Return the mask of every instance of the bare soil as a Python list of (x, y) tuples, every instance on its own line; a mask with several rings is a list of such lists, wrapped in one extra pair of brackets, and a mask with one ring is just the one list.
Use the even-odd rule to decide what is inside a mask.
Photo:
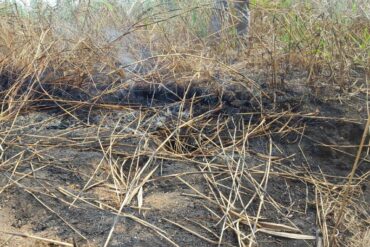
[[(116, 173), (125, 177), (127, 183), (131, 174), (150, 159), (151, 153), (174, 129), (180, 112), (185, 116), (191, 111), (191, 99), (195, 98), (193, 117), (203, 115), (209, 123), (203, 133), (211, 137), (215, 132), (218, 120), (227, 123), (236, 136), (242, 135), (241, 125), (258, 124), (263, 119), (271, 124), (267, 134), (256, 135), (249, 139), (246, 163), (254, 179), (261, 180), (263, 173), (256, 172), (269, 155), (269, 135), (272, 139), (274, 162), (271, 168), (271, 175), (265, 195), (268, 199), (262, 209), (262, 221), (295, 226), (305, 235), (319, 236), (315, 188), (308, 180), (313, 176), (341, 186), (351, 170), (363, 131), (366, 112), (364, 95), (346, 96), (334, 87), (327, 85), (320, 91), (301, 85), (292, 79), (278, 90), (264, 89), (266, 96), (262, 96), (255, 92), (247, 92), (241, 87), (233, 85), (222, 91), (213, 91), (203, 87), (193, 87), (186, 93), (187, 88), (167, 84), (169, 91), (163, 87), (139, 86), (104, 96), (95, 106), (82, 104), (76, 109), (72, 103), (40, 101), (18, 115), (15, 121), (4, 121), (1, 125), (1, 138), (6, 139), (3, 145), (3, 162), (0, 168), (0, 246), (47, 246), (44, 241), (19, 237), (4, 232), (25, 233), (70, 243), (75, 242), (77, 246), (103, 246), (112, 226), (124, 194), (115, 190), (110, 161), (114, 161), (119, 168)], [(203, 166), (204, 156), (187, 130), (182, 137), (184, 147), (176, 147), (175, 140), (170, 140), (152, 161), (146, 173), (159, 166), (143, 187), (142, 195), (143, 201), (140, 209), (138, 196), (134, 197), (129, 205), (123, 208), (123, 213), (135, 216), (165, 231), (168, 237), (181, 246), (216, 246), (217, 240), (211, 231), (219, 235), (222, 223), (216, 215), (223, 215), (218, 206), (196, 193), (194, 189), (211, 198), (212, 192), (204, 177), (208, 170)], [(121, 216), (118, 221), (109, 246), (172, 246), (151, 227), (143, 225), (133, 218)], [(273, 236), (261, 232), (257, 234), (259, 246), (316, 246), (316, 240), (295, 240)], [(223, 172), (225, 160), (212, 155), (222, 151), (210, 147), (208, 161), (221, 165), (218, 174), (214, 174), (225, 191), (232, 183)], [(91, 97), (92, 92), (59, 91), (51, 88), (50, 92), (59, 99), (80, 100)], [(225, 230), (222, 245), (237, 246), (238, 241), (234, 232)], [(369, 157), (364, 155), (356, 174), (356, 179), (369, 171)], [(254, 196), (253, 186), (245, 181), (242, 195), (246, 203)], [(259, 200), (254, 198), (246, 213), (254, 217), (258, 212)], [(362, 202), (369, 202), (370, 196), (368, 186), (362, 186)], [(104, 154), (101, 149), (108, 150), (114, 134), (118, 139), (110, 151)], [(146, 147), (138, 157), (134, 157), (138, 146)], [(212, 241), (207, 241), (193, 234), (189, 230), (196, 232)], [(229, 134), (225, 129), (221, 134), (227, 143)], [(88, 188), (81, 192), (93, 174), (95, 175)], [(278, 121), (273, 121), (272, 115), (282, 113)], [(142, 132), (150, 139), (143, 145)], [(135, 159), (134, 168), (126, 165)], [(183, 98), (187, 98), (187, 103), (182, 105)], [(182, 154), (176, 158), (175, 150)], [(208, 227), (208, 231), (195, 223)], [(78, 194), (81, 199), (73, 201)], [(181, 227), (170, 222), (179, 223)]]

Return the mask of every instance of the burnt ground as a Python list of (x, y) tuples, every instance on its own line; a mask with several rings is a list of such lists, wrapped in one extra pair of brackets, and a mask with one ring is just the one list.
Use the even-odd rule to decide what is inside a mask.
[[(229, 173), (238, 162), (244, 163), (244, 173), (261, 182), (267, 162), (272, 162), (260, 221), (296, 227), (305, 235), (316, 236), (317, 240), (298, 240), (274, 236), (263, 232), (256, 233), (258, 246), (315, 246), (321, 235), (316, 197), (332, 193), (334, 197), (340, 194), (346, 176), (350, 173), (363, 132), (366, 115), (366, 101), (364, 95), (344, 96), (328, 86), (319, 92), (291, 81), (277, 90), (263, 88), (264, 95), (257, 91), (248, 92), (243, 87), (231, 86), (223, 91), (209, 91), (204, 87), (177, 87), (175, 82), (166, 87), (141, 85), (128, 89), (116, 90), (112, 93), (105, 87), (82, 91), (75, 89), (57, 89), (45, 86), (54, 97), (53, 101), (40, 95), (35, 96), (38, 100), (12, 120), (1, 122), (1, 136), (3, 153), (0, 168), (0, 218), (1, 232), (25, 233), (71, 243), (75, 241), (77, 246), (102, 246), (107, 238), (119, 208), (134, 176), (142, 167), (147, 166), (139, 182), (156, 167), (154, 172), (142, 187), (142, 207), (138, 208), (140, 198), (136, 193), (122, 211), (126, 215), (119, 218), (109, 246), (172, 246), (151, 227), (157, 226), (172, 240), (180, 246), (214, 246), (218, 240), (213, 234), (219, 235), (224, 221), (220, 219), (225, 213), (215, 201), (227, 206), (226, 199), (219, 195), (230, 195), (233, 184)], [(255, 192), (256, 184), (247, 179), (238, 182), (240, 194), (232, 209), (248, 216), (256, 216), (260, 202)], [(0, 246), (46, 246), (45, 242), (30, 238), (22, 238), (0, 232)], [(370, 199), (367, 181), (357, 188), (355, 203), (366, 205)], [(369, 158), (364, 152), (354, 180), (364, 177), (369, 170)], [(222, 245), (238, 246), (237, 236), (230, 226), (223, 235)], [(240, 140), (248, 128), (259, 130), (250, 135), (247, 142), (233, 145), (233, 140)], [(193, 118), (197, 129), (184, 126), (177, 133), (176, 126)], [(240, 231), (250, 232), (248, 224), (241, 218)], [(334, 225), (330, 213), (326, 216), (328, 225)], [(208, 239), (203, 239), (189, 232), (189, 228)], [(234, 147), (246, 146), (244, 155)], [(273, 144), (271, 154), (269, 149), (270, 137)], [(96, 99), (93, 94), (106, 92)], [(152, 225), (140, 224), (138, 218)], [(263, 120), (264, 128), (256, 129)], [(174, 131), (179, 135), (167, 138)], [(177, 226), (170, 222), (175, 222), (188, 229)], [(155, 153), (163, 141), (167, 142)], [(212, 179), (218, 182), (210, 185)]]

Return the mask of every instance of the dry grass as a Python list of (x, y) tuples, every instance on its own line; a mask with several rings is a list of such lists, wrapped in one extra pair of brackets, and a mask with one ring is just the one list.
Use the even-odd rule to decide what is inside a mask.
[[(326, 175), (285, 165), (285, 161), (291, 158), (275, 155), (280, 150), (271, 136), (295, 134), (305, 138), (305, 126), (292, 124), (292, 118), (319, 118), (315, 112), (300, 113), (264, 111), (262, 98), (269, 95), (253, 78), (263, 76), (270, 89), (283, 88), (291, 75), (300, 74), (305, 85), (315, 90), (339, 88), (339, 99), (367, 94), (370, 63), (370, 20), (363, 16), (329, 16), (324, 13), (318, 14), (312, 6), (301, 4), (285, 6), (278, 1), (252, 1), (252, 25), (248, 38), (236, 37), (232, 20), (219, 34), (208, 33), (207, 24), (213, 11), (211, 5), (195, 1), (191, 4), (180, 3), (179, 9), (165, 11), (163, 5), (156, 5), (144, 11), (127, 16), (122, 14), (123, 7), (109, 2), (98, 5), (82, 5), (67, 9), (63, 13), (44, 7), (30, 15), (5, 4), (0, 6), (0, 97), (1, 101), (0, 130), (1, 172), (7, 175), (7, 184), (0, 189), (0, 195), (13, 187), (19, 187), (35, 198), (48, 212), (57, 216), (69, 228), (83, 239), (89, 240), (41, 199), (39, 190), (22, 185), (23, 180), (34, 177), (37, 172), (54, 165), (48, 156), (48, 150), (60, 148), (93, 149), (101, 153), (102, 157), (91, 174), (84, 174), (84, 186), (77, 191), (65, 185), (54, 189), (64, 196), (59, 196), (45, 189), (43, 193), (70, 206), (85, 205), (112, 212), (116, 215), (110, 231), (105, 240), (105, 246), (109, 245), (120, 217), (129, 218), (150, 229), (174, 246), (179, 246), (167, 232), (143, 219), (125, 211), (126, 207), (141, 212), (147, 210), (143, 205), (145, 188), (156, 179), (152, 176), (161, 168), (160, 161), (189, 162), (197, 168), (209, 193), (205, 194), (187, 181), (181, 173), (171, 175), (194, 192), (186, 196), (203, 199), (206, 210), (214, 217), (218, 233), (209, 227), (207, 222), (165, 220), (169, 223), (211, 244), (229, 244), (227, 235), (236, 236), (238, 246), (257, 246), (259, 233), (302, 241), (315, 239), (317, 246), (367, 246), (369, 239), (369, 212), (363, 202), (361, 186), (367, 183), (369, 172), (360, 177), (355, 174), (360, 161), (368, 162), (367, 125), (362, 140), (358, 140), (358, 151), (352, 172), (345, 178)], [(162, 124), (163, 112), (154, 106), (138, 111), (137, 105), (105, 103), (103, 98), (138, 84), (162, 86), (166, 90), (167, 82), (175, 82), (190, 91), (189, 82), (221, 93), (231, 84), (237, 84), (254, 97), (259, 112), (245, 112), (251, 116), (249, 123), (236, 118), (217, 115), (222, 107), (220, 103), (198, 115), (196, 108), (202, 97), (185, 97), (177, 102), (178, 112)], [(316, 209), (316, 235), (302, 231), (290, 221), (285, 212), (285, 205), (267, 191), (273, 179), (280, 181), (295, 180), (311, 188), (313, 198), (306, 198), (306, 205), (313, 204)], [(82, 126), (84, 135), (73, 128), (62, 131), (55, 137), (40, 135), (30, 142), (27, 135), (19, 131), (28, 127), (17, 125), (17, 118), (28, 111), (52, 109), (62, 109), (61, 115), (48, 118), (45, 122), (53, 121), (62, 116), (69, 116)], [(91, 110), (123, 111), (126, 115), (110, 126), (107, 113), (98, 123), (92, 124), (77, 114), (78, 110), (87, 108)], [(248, 143), (262, 137), (266, 144), (265, 151), (256, 152)], [(28, 172), (20, 172), (19, 168), (33, 160), (40, 165)], [(282, 220), (277, 222), (264, 216), (266, 209), (274, 211)], [(78, 90), (81, 97), (76, 98), (68, 94), (70, 88)], [(91, 191), (102, 197), (89, 198), (86, 193)], [(30, 234), (13, 233), (18, 236), (39, 238)], [(94, 95), (91, 88), (106, 87)], [(132, 143), (131, 147), (122, 150), (122, 143)], [(56, 240), (43, 239), (50, 242), (61, 243)], [(364, 119), (358, 118), (357, 122), (364, 123)], [(8, 151), (14, 148), (18, 153)]]

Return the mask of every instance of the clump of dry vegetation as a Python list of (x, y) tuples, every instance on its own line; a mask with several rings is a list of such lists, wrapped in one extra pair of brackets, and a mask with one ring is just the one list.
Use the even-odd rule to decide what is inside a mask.
[[(26, 223), (0, 229), (0, 245), (14, 245), (16, 236), (35, 240), (31, 244), (49, 243), (68, 246), (92, 245), (108, 246), (157, 244), (145, 234), (147, 229), (167, 245), (182, 246), (186, 245), (277, 246), (282, 243), (288, 246), (367, 246), (369, 241), (369, 125), (368, 102), (370, 67), (370, 18), (366, 15), (370, 7), (366, 1), (355, 1), (343, 11), (319, 8), (320, 1), (251, 1), (251, 25), (248, 36), (242, 37), (235, 32), (238, 16), (233, 9), (223, 13), (222, 28), (216, 33), (209, 27), (216, 12), (212, 1), (143, 1), (124, 5), (117, 1), (89, 1), (77, 4), (72, 1), (52, 8), (41, 1), (32, 11), (10, 3), (0, 3), (0, 210), (11, 206), (17, 220), (26, 214)], [(163, 200), (150, 206), (145, 199), (150, 195), (152, 203), (158, 193)], [(140, 228), (129, 227), (122, 218), (135, 222)], [(33, 230), (23, 230), (28, 223)]]

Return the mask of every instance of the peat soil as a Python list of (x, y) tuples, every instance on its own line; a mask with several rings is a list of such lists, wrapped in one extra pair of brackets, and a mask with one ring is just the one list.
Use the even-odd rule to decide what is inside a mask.
[[(345, 96), (333, 87), (323, 86), (323, 90), (311, 89), (292, 79), (278, 89), (270, 89), (259, 82), (260, 89), (246, 90), (243, 86), (231, 85), (221, 90), (211, 90), (204, 86), (179, 86), (175, 83), (159, 86), (142, 85), (120, 90), (104, 87), (80, 91), (76, 89), (45, 87), (53, 97), (53, 101), (44, 96), (36, 95), (36, 101), (14, 119), (1, 123), (2, 157), (0, 168), (0, 246), (47, 246), (44, 241), (20, 237), (5, 233), (23, 233), (74, 243), (78, 246), (102, 246), (107, 238), (116, 216), (113, 212), (120, 207), (125, 193), (113, 189), (119, 183), (112, 178), (112, 161), (118, 169), (115, 173), (129, 181), (131, 174), (147, 163), (153, 152), (178, 126), (178, 119), (197, 119), (200, 128), (202, 123), (206, 123), (202, 135), (214, 136), (217, 122), (223, 121), (238, 136), (248, 124), (253, 127), (265, 119), (270, 129), (249, 139), (245, 163), (251, 170), (268, 161), (270, 136), (273, 144), (272, 154), (278, 161), (273, 165), (266, 193), (269, 200), (264, 206), (261, 213), (263, 220), (298, 227), (304, 235), (320, 236), (315, 199), (315, 188), (308, 180), (315, 177), (331, 183), (343, 184), (346, 176), (350, 173), (363, 132), (366, 115), (366, 97), (360, 93), (355, 96)], [(222, 215), (219, 206), (195, 194), (194, 189), (212, 198), (212, 192), (204, 177), (202, 163), (205, 158), (191, 136), (199, 132), (187, 129), (179, 136), (184, 145), (177, 148), (176, 139), (170, 138), (148, 166), (147, 173), (158, 167), (143, 186), (141, 210), (136, 195), (121, 212), (144, 220), (166, 232), (167, 236), (180, 246), (215, 246), (218, 240), (207, 230), (193, 222), (199, 223), (219, 235), (222, 225), (216, 215)], [(113, 233), (109, 246), (172, 246), (151, 227), (144, 225), (132, 217), (120, 217)], [(316, 246), (316, 240), (295, 240), (273, 236), (259, 231), (257, 235), (259, 246)], [(223, 151), (211, 146), (208, 158), (217, 164), (226, 166), (227, 160), (216, 156)], [(230, 229), (225, 231), (222, 245), (238, 246), (236, 234)], [(368, 171), (370, 158), (364, 154), (356, 173), (357, 178)], [(253, 195), (253, 187), (246, 181), (243, 196), (247, 203)], [(256, 216), (260, 200), (254, 199), (247, 211), (248, 215)], [(362, 186), (363, 200), (370, 203), (370, 192), (366, 186)], [(175, 222), (204, 236), (209, 240), (203, 239), (170, 222)], [(220, 133), (226, 144), (231, 137), (225, 129)], [(220, 175), (219, 180), (227, 188), (231, 182)], [(251, 173), (256, 180), (261, 180), (261, 173)], [(272, 200), (279, 204), (279, 210), (273, 205)], [(249, 226), (241, 226), (247, 233)], [(78, 194), (81, 199), (74, 201)], [(81, 192), (88, 182), (88, 187)]]

